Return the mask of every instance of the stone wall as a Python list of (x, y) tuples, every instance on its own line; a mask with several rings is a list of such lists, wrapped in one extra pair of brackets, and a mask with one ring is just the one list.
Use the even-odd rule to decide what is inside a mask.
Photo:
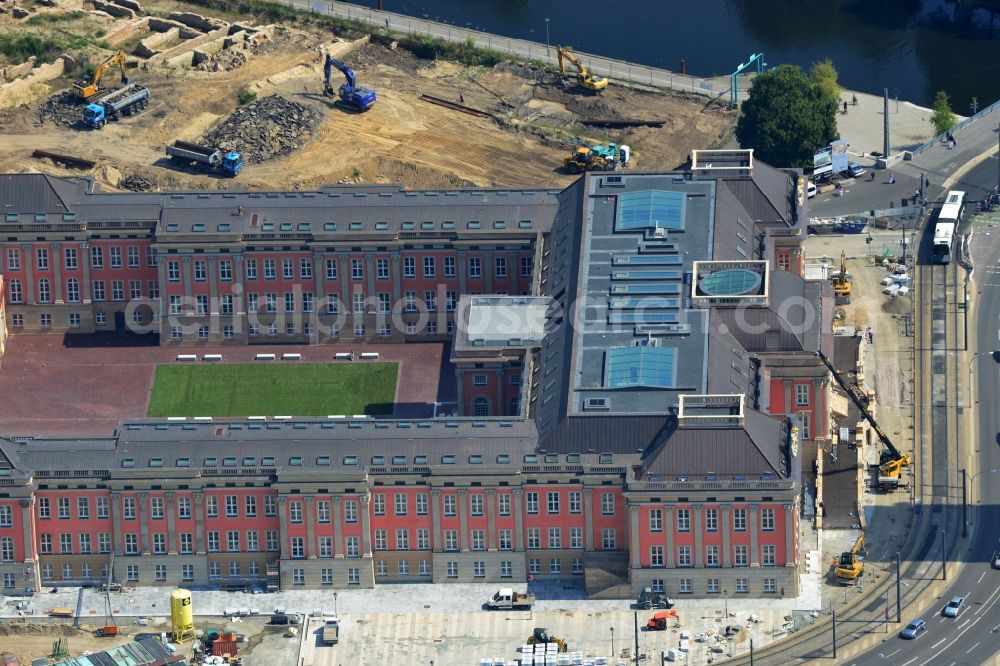
[(11, 82), (0, 85), (0, 108), (12, 108), (31, 101), (35, 88), (54, 78), (61, 76), (65, 69), (65, 61), (61, 57), (53, 63), (41, 65), (34, 69), (26, 76)]

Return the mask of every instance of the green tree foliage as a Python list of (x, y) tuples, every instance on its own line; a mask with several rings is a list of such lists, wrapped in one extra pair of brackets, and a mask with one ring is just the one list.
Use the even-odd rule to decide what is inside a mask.
[(948, 94), (944, 91), (938, 91), (935, 96), (931, 121), (934, 126), (936, 133), (940, 134), (952, 129), (955, 125), (955, 115), (950, 107), (950, 102)]
[(831, 60), (827, 59), (817, 63), (814, 63), (810, 71), (810, 77), (831, 100), (837, 105), (840, 99), (841, 88), (837, 81), (838, 73)]
[(759, 75), (751, 86), (748, 99), (743, 103), (736, 129), (736, 137), (742, 147), (755, 149), (757, 158), (778, 167), (811, 167), (814, 151), (827, 145), (838, 137), (836, 122), (836, 101), (827, 96), (819, 85), (795, 65), (783, 65)]

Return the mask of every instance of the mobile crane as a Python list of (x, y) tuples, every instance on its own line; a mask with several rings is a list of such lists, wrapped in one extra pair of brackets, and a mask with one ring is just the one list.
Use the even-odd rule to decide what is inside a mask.
[(364, 112), (371, 108), (376, 101), (376, 93), (372, 90), (357, 86), (355, 72), (346, 64), (327, 53), (324, 66), (324, 96), (335, 97), (335, 90), (331, 78), (334, 67), (345, 75), (346, 83), (339, 87), (339, 98), (337, 103), (355, 111)]
[(852, 285), (846, 269), (846, 253), (842, 251), (841, 256), (839, 273), (832, 278), (835, 300), (837, 304), (851, 304)]
[(835, 560), (835, 575), (840, 581), (849, 583), (855, 581), (863, 572), (864, 565), (865, 547), (864, 534), (862, 533), (855, 542), (850, 551), (844, 551), (840, 556), (839, 560)]
[(885, 449), (880, 455), (879, 474), (878, 481), (882, 490), (894, 490), (900, 486), (900, 477), (902, 469), (912, 463), (911, 457), (900, 452), (881, 428), (867, 408), (866, 399), (858, 387), (848, 384), (840, 375), (826, 356), (821, 352), (817, 352), (818, 356), (828, 369), (840, 387), (851, 399), (876, 433)]
[(102, 78), (108, 69), (118, 65), (121, 72), (121, 82), (124, 86), (128, 84), (128, 79), (126, 71), (126, 51), (120, 50), (98, 66), (89, 80), (85, 78), (75, 82), (73, 88), (74, 95), (81, 100), (88, 101), (101, 91), (100, 84)]
[(557, 51), (560, 73), (565, 76), (566, 72), (566, 68), (565, 64), (567, 61), (577, 69), (577, 82), (586, 90), (594, 92), (599, 92), (605, 89), (608, 84), (608, 80), (603, 77), (596, 76), (589, 71), (584, 64), (568, 50), (561, 47), (557, 47)]

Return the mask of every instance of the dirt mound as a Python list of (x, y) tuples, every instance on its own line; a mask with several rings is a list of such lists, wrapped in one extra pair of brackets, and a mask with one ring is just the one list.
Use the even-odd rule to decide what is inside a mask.
[(202, 143), (221, 147), (226, 150), (241, 151), (247, 164), (255, 164), (286, 156), (307, 143), (312, 137), (312, 133), (323, 117), (316, 110), (276, 95), (272, 95), (255, 101), (237, 110), (219, 125), (205, 134)]
[(388, 44), (378, 42), (369, 42), (351, 51), (345, 61), (353, 68), (373, 67), (380, 64), (388, 65), (394, 67), (399, 67), (405, 71), (415, 72), (419, 64), (418, 60), (411, 51), (401, 47), (397, 47), (395, 41)]
[(88, 633), (65, 624), (51, 625), (28, 623), (8, 622), (0, 625), (0, 636), (36, 635), (39, 636), (59, 636), (70, 637)]
[(48, 98), (41, 106), (38, 111), (39, 121), (43, 123), (50, 122), (60, 127), (71, 127), (81, 120), (84, 106), (80, 100), (70, 91), (64, 91)]
[(121, 178), (118, 185), (123, 189), (135, 192), (143, 192), (153, 190), (155, 186), (151, 179), (138, 174), (130, 174)]
[(248, 52), (243, 49), (233, 48), (220, 51), (200, 62), (194, 68), (201, 71), (213, 72), (228, 71), (239, 67), (246, 63), (249, 59)]
[(896, 296), (885, 300), (881, 307), (882, 311), (891, 314), (907, 314), (911, 312), (912, 305), (908, 296)]

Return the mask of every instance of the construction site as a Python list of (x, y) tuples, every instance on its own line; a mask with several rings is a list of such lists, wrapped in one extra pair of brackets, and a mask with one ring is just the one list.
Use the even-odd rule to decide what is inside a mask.
[[(0, 149), (0, 168), (8, 172), (38, 171), (63, 175), (91, 175), (105, 187), (134, 190), (246, 188), (309, 188), (333, 182), (400, 183), (412, 188), (549, 184), (561, 188), (583, 170), (616, 168), (622, 165), (593, 153), (598, 162), (577, 167), (574, 153), (628, 147), (628, 167), (645, 170), (672, 169), (683, 163), (692, 149), (714, 147), (726, 142), (736, 115), (705, 97), (667, 92), (590, 77), (584, 64), (564, 50), (563, 70), (482, 55), (470, 47), (441, 55), (421, 42), (341, 24), (332, 26), (300, 17), (285, 22), (170, 2), (138, 3), (132, 0), (86, 2), (72, 0), (53, 4), (19, 2), (0, 15), (0, 25), (6, 33), (48, 40), (51, 63), (33, 57), (22, 63), (0, 53), (0, 127), (6, 138)], [(178, 156), (165, 150), (177, 140), (204, 148)], [(240, 168), (221, 166), (221, 154), (240, 154)], [(363, 108), (357, 106), (352, 86), (372, 94)]]

